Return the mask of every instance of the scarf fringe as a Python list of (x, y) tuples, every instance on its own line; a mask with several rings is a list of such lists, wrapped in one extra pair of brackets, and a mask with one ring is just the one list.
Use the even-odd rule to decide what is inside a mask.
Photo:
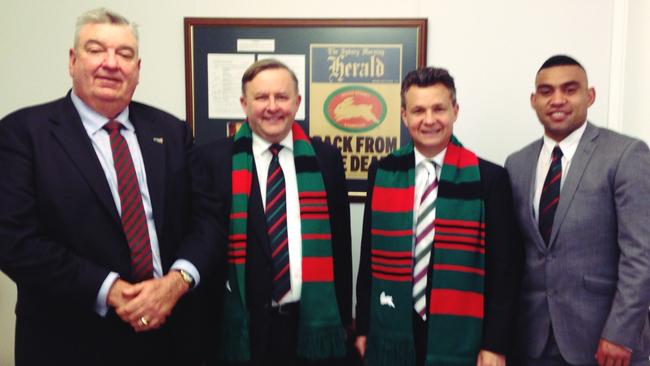
[(370, 366), (393, 366), (397, 365), (410, 366), (414, 366), (416, 361), (415, 358), (415, 349), (413, 339), (402, 337), (397, 338), (389, 337), (381, 337), (373, 336), (372, 331), (368, 336), (367, 351), (365, 356)]
[(243, 321), (239, 322), (236, 319), (225, 314), (222, 320), (221, 331), (218, 354), (220, 359), (229, 362), (245, 362), (250, 361), (251, 357), (250, 350), (250, 343), (248, 319), (247, 315), (243, 315)]
[(312, 361), (335, 358), (344, 358), (346, 354), (346, 332), (339, 324), (327, 327), (306, 329), (299, 334), (299, 338), (297, 346), (298, 354), (300, 358)]
[(425, 362), (425, 366), (476, 366), (476, 355), (472, 356), (468, 356), (464, 357), (460, 356), (436, 355), (428, 356)]

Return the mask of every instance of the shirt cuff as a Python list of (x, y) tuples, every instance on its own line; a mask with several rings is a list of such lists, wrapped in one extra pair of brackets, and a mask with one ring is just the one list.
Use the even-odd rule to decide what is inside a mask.
[(194, 289), (199, 284), (200, 280), (200, 275), (196, 267), (192, 263), (187, 260), (183, 259), (177, 259), (173, 264), (169, 270), (182, 270), (191, 276), (194, 281), (192, 286), (190, 290)]
[(99, 290), (94, 308), (96, 313), (98, 313), (101, 317), (105, 317), (108, 312), (109, 308), (107, 301), (107, 297), (112, 286), (119, 276), (116, 272), (110, 272), (108, 276), (107, 276)]

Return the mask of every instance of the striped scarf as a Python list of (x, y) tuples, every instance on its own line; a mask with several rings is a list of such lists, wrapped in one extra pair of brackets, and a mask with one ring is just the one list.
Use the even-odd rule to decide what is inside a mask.
[[(301, 221), (302, 253), (302, 280), (297, 351), (298, 357), (309, 360), (317, 360), (343, 357), (345, 353), (345, 332), (341, 322), (335, 295), (330, 223), (325, 187), (315, 153), (308, 138), (298, 124), (294, 123), (292, 129)], [(227, 277), (230, 290), (225, 293), (219, 354), (222, 359), (232, 362), (250, 361), (249, 315), (246, 302), (246, 286), (245, 282), (248, 206), (252, 183), (253, 163), (251, 130), (246, 122), (234, 137), (234, 149), (232, 159), (232, 197), (229, 226), (228, 261)]]
[[(428, 336), (426, 365), (475, 365), (482, 335), (485, 243), (484, 205), (481, 197), (480, 174), (476, 155), (463, 147), (453, 135), (443, 162), (436, 204), (435, 232), (432, 253), (428, 318)], [(413, 145), (410, 143), (383, 160), (378, 167), (371, 203), (371, 267), (372, 277), (370, 319), (367, 359), (370, 365), (416, 365), (412, 324), (413, 310), (412, 286), (413, 248), (413, 219), (415, 171)]]

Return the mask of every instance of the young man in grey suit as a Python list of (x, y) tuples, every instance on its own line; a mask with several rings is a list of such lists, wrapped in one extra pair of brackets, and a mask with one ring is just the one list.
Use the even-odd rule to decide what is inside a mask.
[(650, 327), (648, 313), (650, 302), (650, 205), (647, 199), (650, 195), (650, 151), (644, 142), (587, 123), (587, 111), (595, 99), (595, 89), (588, 86), (586, 71), (577, 61), (568, 56), (558, 55), (548, 59), (537, 72), (531, 103), (546, 132), (543, 137), (510, 156), (505, 163), (511, 178), (517, 217), (522, 231), (526, 254), (519, 322), (522, 365), (647, 365), (650, 352)]

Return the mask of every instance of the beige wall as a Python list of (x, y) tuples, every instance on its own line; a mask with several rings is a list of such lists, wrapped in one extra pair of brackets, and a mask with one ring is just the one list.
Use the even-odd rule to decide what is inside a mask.
[[(107, 6), (140, 23), (142, 68), (141, 80), (135, 98), (167, 110), (181, 118), (185, 119), (183, 17), (330, 17), (335, 18), (420, 17), (429, 19), (428, 64), (447, 67), (456, 79), (461, 110), (455, 131), (463, 142), (485, 158), (502, 164), (507, 155), (540, 135), (542, 131), (529, 105), (528, 98), (533, 86), (533, 75), (543, 60), (554, 53), (568, 53), (578, 58), (588, 70), (591, 83), (598, 89), (598, 100), (590, 110), (590, 119), (598, 124), (619, 126), (625, 132), (650, 141), (646, 102), (650, 81), (647, 66), (650, 61), (648, 24), (650, 20), (650, 5), (644, 0), (547, 0), (542, 2), (530, 0), (493, 0), (489, 2), (460, 0), (408, 0), (394, 1), (360, 0), (353, 2), (346, 0), (314, 1), (307, 6), (301, 0), (282, 0), (271, 2), (260, 0), (223, 1), (215, 0), (104, 0), (61, 0), (57, 1), (3, 0), (0, 15), (3, 31), (0, 37), (0, 78), (4, 86), (0, 89), (0, 117), (18, 108), (61, 97), (70, 86), (67, 70), (67, 51), (71, 44), (75, 17), (84, 10), (99, 6)], [(13, 365), (13, 342), (15, 287), (0, 273), (0, 365)], [(624, 124), (610, 122), (610, 81), (622, 97), (619, 105), (624, 112)], [(351, 206), (355, 263), (358, 257), (362, 211), (360, 203)], [(612, 50), (626, 50), (623, 67), (613, 70), (612, 63)], [(621, 22), (627, 32), (614, 32), (612, 26)]]

